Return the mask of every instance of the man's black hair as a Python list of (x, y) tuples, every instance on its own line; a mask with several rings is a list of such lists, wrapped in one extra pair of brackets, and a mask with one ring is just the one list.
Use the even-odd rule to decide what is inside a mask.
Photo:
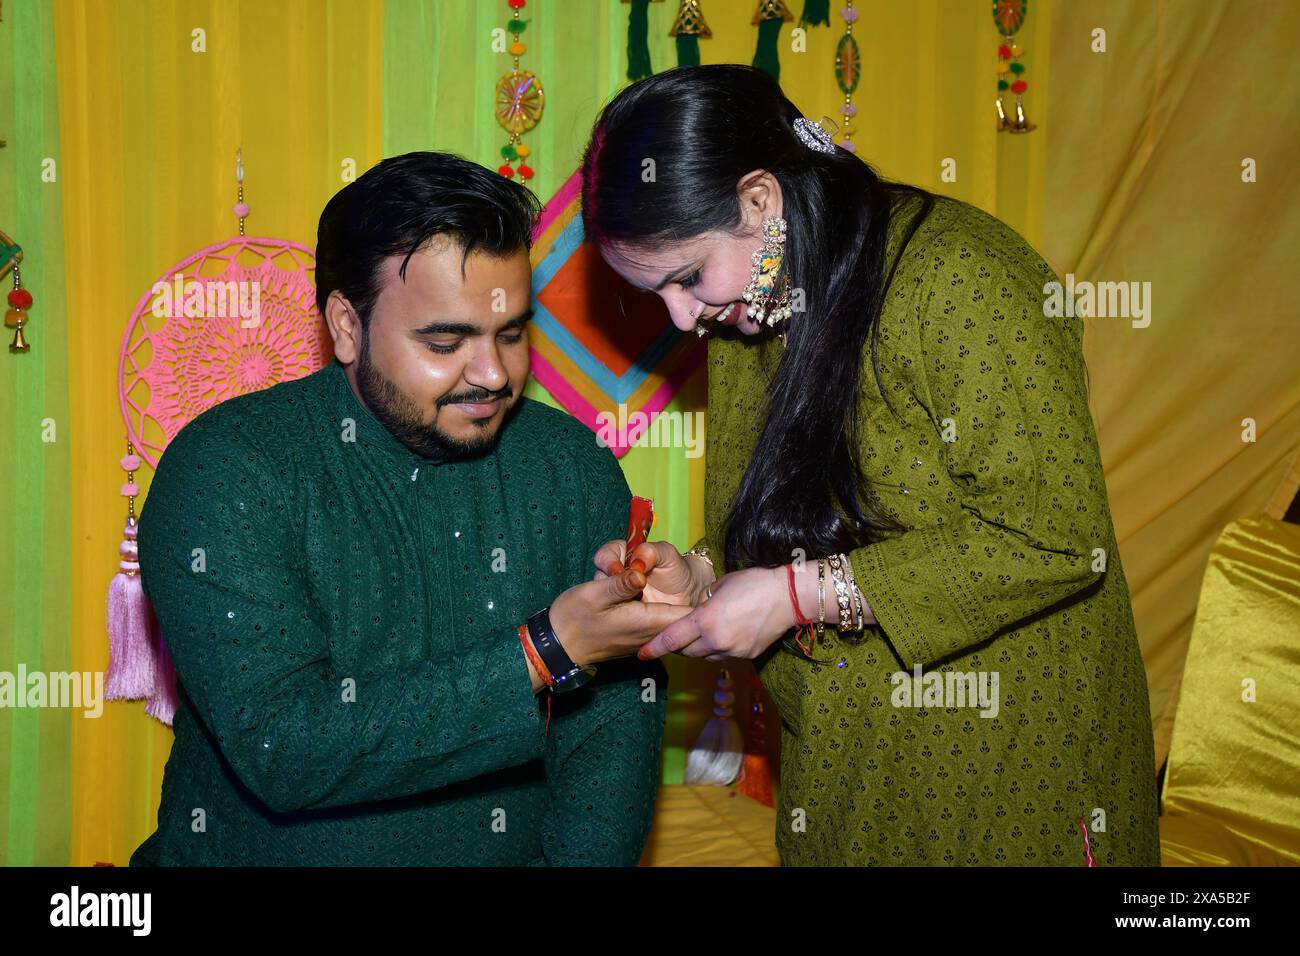
[(334, 195), (324, 209), (319, 220), (315, 273), (317, 306), (323, 316), (329, 295), (337, 288), (355, 308), (364, 330), (380, 290), (381, 261), (393, 255), (404, 254), (399, 273), (404, 280), (408, 259), (438, 235), (452, 238), (462, 249), (462, 275), (469, 255), (476, 250), (501, 258), (531, 248), (531, 233), (541, 205), (527, 186), (449, 152), (419, 151), (385, 159)]

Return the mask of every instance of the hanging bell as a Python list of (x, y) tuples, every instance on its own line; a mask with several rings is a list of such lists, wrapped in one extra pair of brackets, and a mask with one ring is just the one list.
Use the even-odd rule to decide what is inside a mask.
[(1005, 112), (1001, 96), (995, 100), (998, 118), (997, 123), (997, 131), (1001, 132), (1006, 130), (1011, 126), (1011, 122)]
[(1021, 96), (1017, 93), (1016, 102), (1016, 118), (1007, 131), (1014, 134), (1025, 133), (1036, 129), (1036, 125), (1027, 121), (1022, 105)]
[(28, 352), (30, 347), (23, 334), (23, 327), (21, 324), (16, 328), (13, 341), (9, 346), (9, 351), (16, 354)]

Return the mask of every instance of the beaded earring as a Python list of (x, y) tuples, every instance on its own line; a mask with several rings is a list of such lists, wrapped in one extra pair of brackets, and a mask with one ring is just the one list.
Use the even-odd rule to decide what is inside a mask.
[[(751, 279), (742, 294), (742, 298), (747, 304), (747, 315), (758, 323), (773, 326), (791, 316), (789, 279), (780, 268), (784, 258), (787, 224), (783, 218), (769, 217), (762, 222), (763, 246), (752, 254)], [(776, 286), (779, 279), (782, 288), (777, 293)]]

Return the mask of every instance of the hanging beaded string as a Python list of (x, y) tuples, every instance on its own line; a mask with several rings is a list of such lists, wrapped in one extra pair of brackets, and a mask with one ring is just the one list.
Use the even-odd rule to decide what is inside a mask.
[(24, 329), (28, 320), (27, 313), (34, 301), (30, 292), (21, 286), (20, 268), (16, 259), (13, 265), (13, 289), (8, 293), (7, 300), (9, 307), (4, 318), (6, 326), (15, 329), (14, 339), (9, 347), (10, 353), (20, 353), (29, 351), (30, 347), (24, 336)]
[(242, 147), (237, 149), (236, 170), (236, 176), (238, 188), (237, 204), (232, 208), (238, 220), (239, 237), (245, 237), (245, 218), (249, 215), (250, 208), (244, 200), (244, 167), (242, 159)]
[(835, 57), (835, 71), (837, 84), (845, 99), (839, 110), (847, 123), (840, 131), (844, 138), (839, 145), (849, 152), (856, 152), (856, 147), (851, 138), (858, 131), (852, 120), (857, 114), (857, 108), (853, 101), (854, 94), (859, 84), (861, 75), (861, 63), (859, 46), (853, 34), (853, 27), (859, 15), (853, 6), (853, 0), (846, 0), (846, 6), (839, 11), (845, 23), (845, 33), (837, 45)]
[[(998, 120), (998, 132), (1025, 133), (1037, 128), (1035, 124), (1028, 122), (1023, 109), (1022, 94), (1027, 91), (1028, 86), (1024, 77), (1025, 67), (1019, 60), (1025, 49), (1016, 40), (1016, 35), (1022, 27), (1027, 14), (1028, 0), (994, 0), (992, 9), (995, 25), (1004, 39), (998, 46), (997, 81), (998, 95), (996, 101)], [(1008, 118), (1003, 105), (1003, 96), (1008, 90), (1015, 95), (1015, 119)]]
[(128, 499), (128, 516), (124, 530), (124, 539), (119, 548), (120, 557), (119, 572), (133, 577), (139, 573), (137, 538), (137, 521), (135, 507), (135, 499), (139, 492), (139, 487), (135, 480), (135, 471), (140, 468), (141, 460), (135, 453), (132, 441), (128, 437), (127, 444), (127, 454), (118, 462), (127, 475), (126, 482), (120, 487), (120, 496)]
[[(539, 81), (536, 76), (520, 68), (520, 58), (527, 50), (527, 45), (520, 39), (530, 23), (520, 17), (527, 4), (527, 0), (506, 0), (513, 14), (505, 29), (514, 37), (508, 48), (514, 62), (512, 72), (498, 80), (496, 92), (496, 120), (510, 135), (510, 139), (501, 149), (501, 155), (505, 161), (497, 170), (500, 175), (510, 179), (517, 173), (522, 181), (526, 182), (535, 176), (535, 170), (524, 161), (530, 154), (530, 147), (521, 141), (523, 134), (534, 128), (540, 119), (544, 105), (544, 95)], [(509, 165), (516, 160), (519, 164), (517, 170)]]

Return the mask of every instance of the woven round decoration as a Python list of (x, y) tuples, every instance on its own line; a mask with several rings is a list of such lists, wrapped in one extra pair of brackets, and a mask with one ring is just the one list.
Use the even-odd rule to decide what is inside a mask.
[(322, 368), (332, 358), (332, 342), (315, 304), (313, 251), (290, 241), (240, 236), (203, 249), (168, 270), (139, 301), (124, 332), (120, 351), (118, 381), (120, 406), (129, 437), (137, 453), (154, 468), (168, 442), (195, 417), (226, 399), (306, 376)]

